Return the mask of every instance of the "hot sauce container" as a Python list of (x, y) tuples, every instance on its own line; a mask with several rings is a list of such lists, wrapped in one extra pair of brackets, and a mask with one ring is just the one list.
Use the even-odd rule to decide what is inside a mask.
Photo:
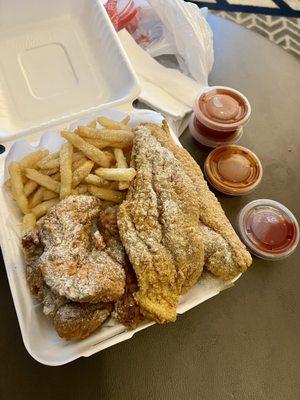
[(238, 216), (238, 228), (242, 239), (251, 252), (258, 257), (268, 260), (278, 260), (286, 258), (294, 252), (299, 242), (299, 226), (297, 220), (290, 210), (280, 203), (272, 200), (264, 199), (260, 199), (251, 202), (244, 207), (240, 212)]
[(233, 145), (227, 145), (223, 146), (219, 146), (210, 153), (205, 162), (204, 167), (205, 174), (211, 185), (224, 194), (237, 196), (238, 195), (244, 195), (250, 193), (258, 186), (262, 179), (263, 169), (260, 161), (254, 153), (248, 149), (241, 146)]
[(229, 87), (219, 86), (213, 86), (204, 90), (195, 102), (194, 111), (190, 119), (189, 128), (192, 135), (198, 142), (205, 146), (214, 148), (220, 145), (236, 143), (241, 137), (243, 132), (243, 128), (249, 120), (251, 112), (250, 104), (246, 97), (238, 91)]

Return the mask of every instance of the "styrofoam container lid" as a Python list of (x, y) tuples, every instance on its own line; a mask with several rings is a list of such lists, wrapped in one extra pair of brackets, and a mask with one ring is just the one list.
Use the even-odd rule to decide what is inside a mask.
[(0, 141), (8, 141), (20, 136), (25, 136), (35, 131), (62, 123), (110, 107), (137, 99), (140, 90), (136, 76), (122, 47), (103, 5), (98, 0), (53, 0), (48, 2), (36, 0), (21, 2), (17, 0), (1, 1), (0, 29)]

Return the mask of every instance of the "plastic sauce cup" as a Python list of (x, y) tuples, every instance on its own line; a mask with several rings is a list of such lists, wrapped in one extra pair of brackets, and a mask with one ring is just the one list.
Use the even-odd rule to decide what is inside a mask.
[(251, 110), (250, 103), (244, 95), (236, 90), (228, 87), (220, 86), (206, 88), (197, 99), (195, 104), (194, 111), (191, 117), (189, 126), (192, 136), (200, 143), (205, 146), (214, 148), (220, 145), (236, 143), (241, 137), (243, 132), (243, 128), (250, 118)]
[(246, 148), (235, 145), (226, 145), (224, 146), (219, 146), (210, 153), (205, 162), (204, 167), (204, 171), (207, 178), (211, 185), (224, 194), (237, 196), (247, 194), (253, 191), (258, 186), (262, 179), (263, 169), (260, 161), (254, 153)]
[(278, 202), (266, 199), (261, 199), (251, 202), (242, 209), (238, 216), (238, 228), (242, 239), (251, 252), (258, 257), (268, 260), (279, 260), (287, 257), (295, 251), (299, 241), (299, 226), (297, 220), (290, 210)]

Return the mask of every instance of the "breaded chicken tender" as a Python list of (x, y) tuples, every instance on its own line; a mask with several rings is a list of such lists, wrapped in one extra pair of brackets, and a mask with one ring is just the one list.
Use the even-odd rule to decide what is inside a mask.
[(39, 261), (39, 266), (46, 284), (53, 292), (72, 301), (81, 302), (109, 302), (117, 299), (124, 293), (125, 281), (125, 275), (122, 265), (112, 258), (105, 249), (99, 247), (99, 235), (97, 224), (101, 202), (96, 197), (81, 195), (79, 196), (70, 196), (52, 208), (44, 219), (39, 232), (40, 239), (44, 249)]

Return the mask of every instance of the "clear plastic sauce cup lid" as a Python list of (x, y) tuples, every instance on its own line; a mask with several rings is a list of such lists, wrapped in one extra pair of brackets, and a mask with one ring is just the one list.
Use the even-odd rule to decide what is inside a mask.
[(241, 236), (243, 240), (252, 253), (264, 259), (276, 260), (284, 258), (290, 255), (296, 248), (299, 241), (299, 226), (295, 217), (292, 212), (280, 203), (272, 200), (263, 199), (251, 202), (242, 209), (238, 217), (238, 225)]
[(234, 129), (236, 129), (246, 124), (249, 119), (251, 112), (251, 108), (248, 100), (243, 94), (236, 90), (228, 87), (217, 86), (206, 88), (199, 97), (195, 106), (195, 112), (199, 120), (205, 125), (210, 128), (223, 131)]
[(245, 194), (255, 189), (260, 182), (262, 177), (262, 166), (259, 160), (255, 154), (249, 150), (243, 147), (235, 145), (227, 145), (218, 147), (210, 153), (205, 162), (205, 172), (208, 179), (213, 186), (218, 190), (226, 194), (237, 195)]

